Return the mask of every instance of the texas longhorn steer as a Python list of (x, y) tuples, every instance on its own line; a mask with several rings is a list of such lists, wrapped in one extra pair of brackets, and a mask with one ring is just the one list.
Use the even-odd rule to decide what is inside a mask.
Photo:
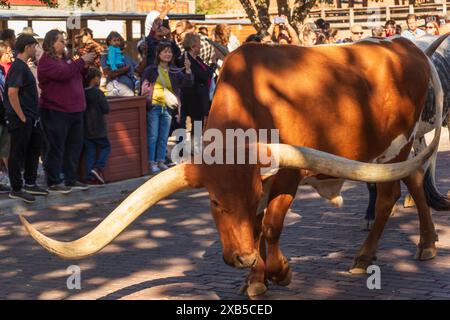
[[(432, 61), (439, 75), (444, 94), (443, 117), (450, 133), (450, 115), (449, 111), (450, 107), (450, 38), (447, 37), (440, 45), (437, 41), (438, 36), (426, 35), (413, 41), (422, 51), (427, 52), (430, 48), (432, 44), (439, 45), (435, 52), (431, 55)], [(413, 146), (415, 154), (426, 148), (425, 135), (436, 127), (436, 110), (433, 90), (430, 87), (427, 97), (424, 109), (422, 113), (421, 120)], [(436, 211), (446, 211), (450, 210), (450, 199), (439, 192), (435, 184), (435, 172), (436, 158), (434, 158), (426, 172), (425, 183), (425, 191), (427, 195), (428, 204)], [(366, 213), (363, 226), (363, 230), (370, 230), (375, 217), (376, 188), (374, 184), (368, 184), (369, 194), (369, 204)], [(414, 206), (411, 196), (407, 194), (404, 204), (405, 208)], [(430, 52), (435, 51), (432, 47)]]
[(290, 266), (278, 247), (284, 218), (300, 183), (310, 183), (324, 196), (335, 202), (339, 197), (343, 179), (349, 179), (377, 183), (378, 190), (375, 225), (354, 260), (352, 272), (364, 272), (374, 258), (378, 242), (389, 214), (400, 193), (400, 180), (404, 181), (417, 203), (420, 221), (420, 241), (417, 254), (422, 259), (434, 258), (436, 234), (423, 189), (423, 165), (437, 150), (440, 134), (440, 125), (436, 129), (436, 135), (432, 143), (416, 157), (407, 160), (425, 100), (428, 86), (431, 81), (435, 91), (438, 118), (442, 109), (442, 88), (435, 68), (426, 56), (408, 39), (372, 40), (351, 45), (307, 48), (292, 46), (245, 45), (228, 55), (221, 72), (206, 129), (215, 129), (225, 135), (226, 129), (278, 129), (281, 143), (275, 144), (259, 141), (256, 146), (278, 161), (280, 170), (272, 176), (261, 176), (261, 164), (180, 164), (152, 178), (135, 191), (89, 234), (73, 242), (62, 242), (51, 239), (40, 233), (21, 216), (22, 222), (31, 236), (50, 252), (67, 259), (80, 259), (94, 254), (107, 245), (141, 214), (158, 201), (181, 189), (205, 187), (209, 193), (211, 209), (221, 240), (224, 261), (229, 265), (240, 268), (252, 268), (245, 284), (248, 295), (258, 295), (266, 291), (268, 280), (281, 285), (289, 285), (291, 277)]

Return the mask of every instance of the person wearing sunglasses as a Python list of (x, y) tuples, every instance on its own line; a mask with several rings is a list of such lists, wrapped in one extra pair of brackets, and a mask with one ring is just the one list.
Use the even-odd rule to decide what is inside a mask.
[(432, 35), (439, 35), (439, 28), (438, 24), (434, 21), (428, 21), (426, 25), (426, 30), (425, 30), (427, 34)]
[(362, 39), (362, 37), (364, 33), (362, 26), (358, 24), (355, 24), (351, 26), (350, 31), (351, 33), (351, 37), (350, 38), (352, 42), (356, 42)]

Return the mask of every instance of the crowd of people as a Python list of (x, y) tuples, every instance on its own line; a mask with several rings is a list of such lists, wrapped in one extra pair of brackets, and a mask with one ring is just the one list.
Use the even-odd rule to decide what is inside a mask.
[[(273, 19), (270, 27), (248, 37), (246, 42), (258, 42), (266, 44), (289, 44), (305, 46), (312, 46), (326, 44), (334, 44), (355, 42), (361, 40), (364, 36), (365, 32), (362, 25), (354, 24), (349, 28), (349, 37), (339, 37), (339, 33), (337, 29), (331, 28), (329, 23), (321, 18), (313, 22), (308, 22), (304, 24), (297, 33), (284, 16)], [(390, 19), (383, 25), (376, 26), (366, 31), (366, 36), (382, 38), (398, 35), (410, 39), (414, 39), (426, 34), (433, 35), (440, 35), (450, 31), (450, 16), (448, 13), (443, 21), (446, 23), (441, 26), (441, 20), (433, 16), (425, 19), (425, 25), (421, 28), (418, 27), (418, 17), (414, 14), (409, 14), (406, 16), (407, 28), (402, 31), (402, 26), (394, 20)]]
[[(171, 164), (167, 156), (167, 147), (170, 134), (174, 128), (186, 128), (187, 120), (201, 122), (202, 126), (192, 126), (192, 137), (198, 136), (194, 130), (202, 130), (207, 122), (218, 73), (226, 56), (241, 45), (229, 26), (221, 23), (211, 30), (204, 26), (198, 27), (187, 20), (179, 20), (171, 30), (167, 16), (174, 4), (155, 0), (155, 10), (149, 13), (146, 22), (147, 36), (138, 42), (139, 61), (135, 61), (125, 51), (125, 41), (119, 32), (111, 31), (104, 46), (95, 41), (93, 31), (88, 28), (82, 28), (76, 38), (76, 44), (68, 45), (65, 33), (58, 30), (51, 30), (45, 35), (42, 45), (38, 42), (32, 29), (27, 26), (17, 38), (13, 30), (3, 30), (1, 34), (0, 53), (0, 167), (6, 178), (0, 181), (0, 192), (29, 203), (35, 202), (37, 196), (45, 196), (52, 192), (67, 194), (74, 189), (86, 190), (92, 185), (105, 185), (104, 169), (111, 151), (105, 116), (109, 111), (108, 97), (141, 95), (147, 98), (147, 134), (149, 169), (152, 175), (167, 169)], [(353, 42), (363, 39), (365, 33), (361, 25), (351, 25), (350, 37), (341, 39), (338, 32), (322, 19), (303, 25), (298, 33), (285, 16), (273, 18), (271, 26), (267, 29), (251, 35), (244, 41), (269, 44), (309, 46)], [(441, 27), (437, 20), (426, 21), (425, 31), (417, 27), (416, 15), (407, 15), (407, 30), (403, 30), (393, 19), (371, 30), (373, 37), (388, 37), (397, 34), (411, 39), (427, 34), (439, 35)], [(46, 186), (37, 186), (38, 168), (41, 162), (44, 169)], [(86, 162), (80, 166), (80, 159)], [(85, 168), (80, 174), (80, 167)]]

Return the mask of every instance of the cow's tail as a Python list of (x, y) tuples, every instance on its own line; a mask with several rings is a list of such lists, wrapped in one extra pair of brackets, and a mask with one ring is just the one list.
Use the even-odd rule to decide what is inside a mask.
[[(424, 189), (428, 205), (436, 211), (445, 211), (450, 210), (450, 199), (440, 193), (436, 187), (435, 176), (437, 153), (437, 147), (434, 153), (425, 167), (426, 171), (424, 182)], [(439, 76), (435, 67), (430, 58), (429, 62), (431, 73), (431, 84), (433, 88), (435, 97), (436, 119), (436, 126), (435, 130), (439, 130), (442, 123), (443, 105), (443, 91)], [(436, 42), (438, 42), (439, 38)]]

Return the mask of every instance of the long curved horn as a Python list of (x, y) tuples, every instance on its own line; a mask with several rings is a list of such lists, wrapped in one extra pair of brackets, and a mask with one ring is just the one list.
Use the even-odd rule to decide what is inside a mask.
[(107, 217), (93, 230), (85, 236), (77, 240), (69, 242), (63, 242), (54, 240), (44, 235), (38, 231), (20, 214), (21, 221), (30, 235), (41, 245), (50, 252), (62, 258), (71, 260), (84, 258), (94, 254), (102, 249), (112, 241), (128, 226), (150, 207), (162, 199), (178, 191), (188, 188), (189, 185), (185, 177), (185, 165), (179, 165), (162, 172), (155, 177), (149, 180), (130, 195)]
[(432, 43), (424, 52), (429, 58), (432, 58), (433, 55), (438, 48), (441, 44), (450, 34), (450, 32), (447, 32), (447, 33), (441, 36)]
[(415, 157), (407, 161), (389, 164), (378, 164), (366, 163), (341, 157), (328, 153), (305, 147), (299, 147), (283, 144), (268, 144), (272, 158), (276, 160), (278, 168), (305, 169), (335, 177), (352, 180), (376, 183), (377, 182), (386, 182), (399, 180), (409, 175), (414, 171), (422, 167), (435, 152), (439, 144), (441, 129), (439, 124), (435, 131), (435, 135), (433, 140), (428, 147)]

